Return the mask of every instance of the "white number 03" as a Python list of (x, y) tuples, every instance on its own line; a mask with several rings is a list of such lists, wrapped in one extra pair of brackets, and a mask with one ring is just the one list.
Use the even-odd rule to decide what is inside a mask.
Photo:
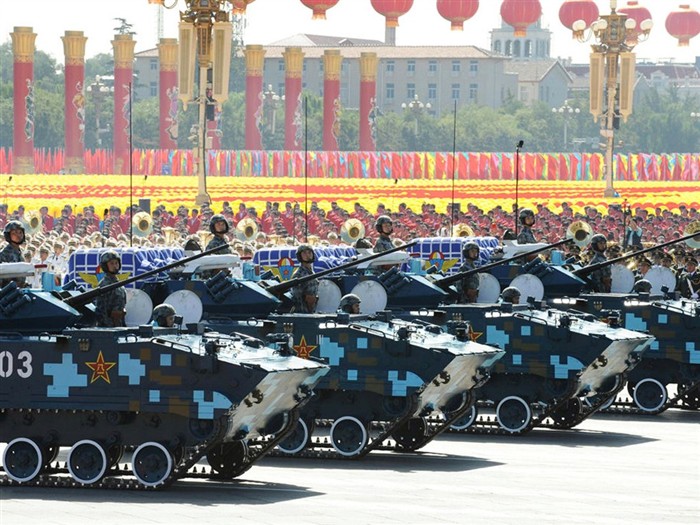
[(12, 376), (15, 371), (20, 378), (27, 378), (31, 376), (33, 371), (32, 366), (32, 355), (27, 351), (23, 351), (19, 353), (15, 361), (13, 354), (8, 351), (0, 351), (0, 378), (7, 378)]

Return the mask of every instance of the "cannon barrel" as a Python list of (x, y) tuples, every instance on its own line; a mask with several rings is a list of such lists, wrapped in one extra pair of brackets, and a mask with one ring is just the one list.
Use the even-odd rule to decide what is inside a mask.
[(119, 282), (108, 285), (100, 288), (96, 288), (75, 296), (64, 299), (64, 302), (73, 307), (83, 306), (91, 302), (96, 298), (108, 292), (113, 290), (143, 279), (185, 264), (189, 262), (205, 256), (213, 254), (229, 246), (225, 244), (209, 250), (201, 252), (180, 260), (135, 276), (130, 277)]
[(363, 263), (373, 260), (385, 255), (406, 249), (417, 244), (417, 240), (412, 242), (384, 251), (356, 259), (332, 268), (327, 269), (317, 273), (299, 278), (295, 278), (267, 287), (266, 290), (273, 294), (279, 295), (294, 287), (305, 283), (311, 280), (320, 278), (326, 275), (347, 269), (357, 265)]
[(528, 256), (535, 255), (540, 253), (574, 241), (572, 238), (566, 238), (543, 247), (527, 252), (519, 254), (513, 257), (496, 261), (473, 269), (460, 272), (448, 277), (443, 278), (434, 282), (435, 285), (442, 289), (445, 289), (451, 285), (465, 278), (474, 274), (490, 270), (492, 268), (521, 259)]
[(581, 278), (585, 277), (598, 270), (612, 265), (628, 259), (637, 256), (671, 245), (690, 240), (700, 235), (698, 231), (673, 240), (664, 242), (645, 249), (627, 253), (619, 257), (575, 270), (573, 274)]

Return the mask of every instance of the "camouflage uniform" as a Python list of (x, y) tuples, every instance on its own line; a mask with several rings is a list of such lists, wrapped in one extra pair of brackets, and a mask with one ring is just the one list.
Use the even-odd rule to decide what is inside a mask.
[[(292, 288), (292, 295), (295, 307), (294, 311), (297, 313), (314, 313), (315, 309), (311, 310), (304, 300), (304, 296), (313, 295), (318, 297), (318, 291), (319, 285), (317, 279), (312, 279), (303, 284), (298, 285)], [(293, 278), (299, 278), (314, 274), (313, 269), (302, 266), (295, 272)]]
[[(455, 284), (459, 295), (459, 303), (466, 303), (470, 302), (467, 296), (466, 291), (470, 289), (476, 289), (478, 294), (479, 285), (480, 281), (478, 272), (463, 278)], [(464, 272), (472, 270), (476, 268), (474, 261), (468, 260), (459, 267), (458, 272)]]
[[(612, 271), (610, 266), (596, 270), (590, 274), (590, 279), (594, 292), (603, 293), (610, 293), (610, 285), (603, 282), (604, 279), (610, 280), (612, 275)], [(589, 263), (588, 266), (594, 265), (608, 261), (604, 254), (600, 252), (596, 252), (594, 256)]]
[(533, 244), (537, 243), (537, 241), (532, 233), (532, 229), (526, 226), (523, 226), (517, 237), (518, 244)]
[(380, 235), (375, 244), (373, 249), (375, 253), (382, 252), (393, 249), (394, 247), (391, 240), (388, 236)]
[[(105, 327), (114, 327), (115, 325), (111, 315), (112, 311), (124, 311), (126, 304), (126, 290), (122, 287), (105, 293), (97, 297), (95, 301), (98, 326)], [(104, 277), (98, 286), (101, 288), (119, 281), (116, 275), (105, 273)]]
[[(10, 263), (23, 262), (21, 251), (10, 244), (7, 244), (0, 252), (0, 263)], [(4, 279), (0, 280), (0, 287), (3, 287), (13, 281), (17, 283), (17, 286), (22, 287), (26, 285), (26, 280), (23, 276), (22, 278), (10, 279)]]
[(208, 251), (217, 247), (225, 245), (228, 247), (226, 248), (221, 249), (214, 253), (218, 255), (221, 254), (232, 254), (231, 250), (228, 246), (228, 243), (225, 238), (217, 236), (213, 236), (215, 237), (206, 245), (205, 251)]

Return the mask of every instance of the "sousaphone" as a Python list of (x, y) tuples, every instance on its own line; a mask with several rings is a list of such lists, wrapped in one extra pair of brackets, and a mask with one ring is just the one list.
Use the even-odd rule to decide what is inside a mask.
[(690, 248), (696, 249), (700, 249), (700, 221), (694, 221), (686, 227), (684, 232), (684, 236), (692, 235), (698, 233), (695, 236), (685, 241)]
[(340, 230), (340, 238), (347, 244), (352, 244), (365, 236), (365, 228), (363, 224), (360, 220), (352, 218), (345, 221)]
[(26, 235), (33, 235), (37, 233), (42, 230), (42, 219), (40, 214), (37, 210), (33, 210), (24, 214), (24, 215), (21, 221), (24, 227)]
[(571, 239), (580, 248), (586, 247), (590, 242), (593, 232), (590, 226), (585, 221), (576, 221), (571, 223), (566, 232), (566, 236)]
[(147, 237), (152, 232), (153, 228), (153, 223), (151, 215), (146, 212), (142, 211), (133, 215), (132, 220), (132, 228), (133, 234), (139, 237)]
[(460, 223), (455, 226), (453, 236), (456, 237), (473, 237), (474, 233), (473, 229), (468, 225), (464, 223)]
[(246, 217), (239, 222), (236, 227), (236, 236), (239, 240), (244, 241), (253, 241), (258, 231), (258, 227), (256, 222), (252, 219), (250, 217)]

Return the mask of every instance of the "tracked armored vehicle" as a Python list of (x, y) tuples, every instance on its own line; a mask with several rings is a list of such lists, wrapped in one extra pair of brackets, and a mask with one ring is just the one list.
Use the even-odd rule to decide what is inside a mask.
[(257, 337), (283, 332), (293, 338), (293, 348), (300, 357), (315, 356), (330, 366), (332, 371), (316, 386), (314, 399), (305, 405), (295, 433), (278, 445), (284, 453), (299, 455), (331, 454), (339, 457), (357, 458), (379, 448), (415, 450), (423, 446), (469, 410), (473, 403), (472, 391), (487, 381), (493, 366), (503, 354), (501, 350), (444, 333), (437, 327), (422, 327), (407, 321), (392, 319), (389, 312), (383, 312), (375, 318), (359, 315), (284, 314), (271, 316), (265, 320), (233, 321), (211, 319), (202, 325), (217, 331), (245, 331)]

